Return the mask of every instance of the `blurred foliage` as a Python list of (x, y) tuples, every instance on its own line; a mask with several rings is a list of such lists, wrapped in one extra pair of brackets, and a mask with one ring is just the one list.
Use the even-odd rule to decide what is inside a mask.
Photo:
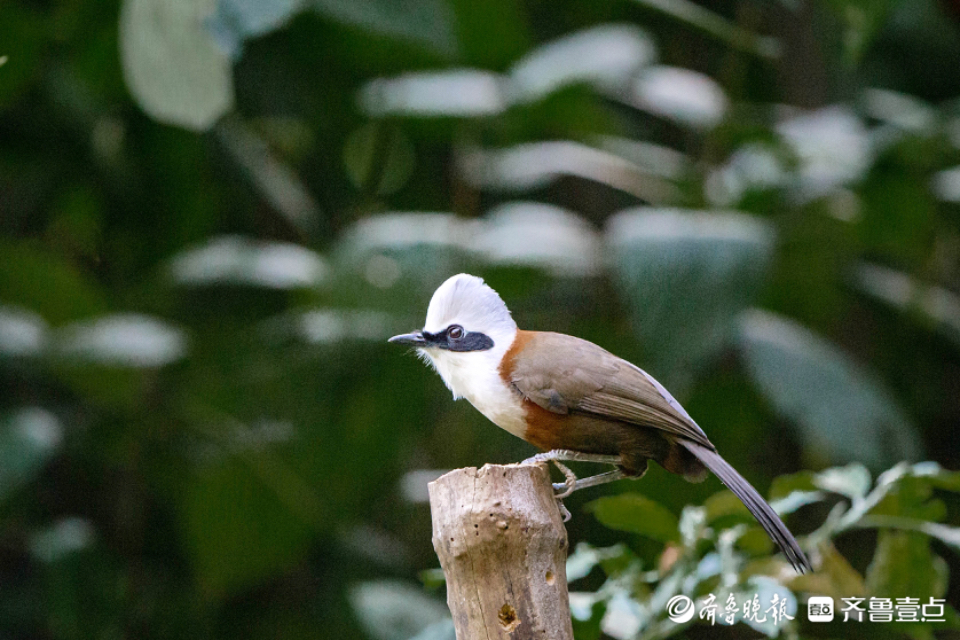
[[(932, 496), (933, 490), (960, 491), (960, 473), (945, 471), (934, 463), (926, 462), (911, 466), (903, 463), (881, 474), (872, 488), (869, 472), (860, 464), (778, 477), (775, 483), (772, 505), (782, 517), (814, 503), (832, 505), (824, 523), (805, 538), (816, 572), (798, 576), (784, 558), (757, 556), (770, 551), (772, 544), (734, 494), (726, 491), (711, 496), (700, 506), (685, 506), (679, 519), (651, 499), (631, 493), (602, 498), (592, 503), (598, 519), (606, 525), (666, 543), (655, 557), (639, 555), (623, 544), (601, 549), (582, 542), (568, 560), (569, 579), (584, 580), (599, 566), (606, 579), (595, 592), (572, 592), (571, 600), (579, 637), (597, 637), (601, 631), (612, 638), (662, 638), (681, 633), (688, 624), (745, 624), (769, 637), (819, 636), (823, 631), (799, 610), (798, 601), (804, 593), (835, 598), (835, 618), (826, 632), (849, 638), (851, 624), (867, 625), (869, 638), (894, 637), (933, 638), (933, 632), (960, 628), (960, 616), (945, 600), (948, 579), (946, 562), (931, 548), (931, 540), (939, 540), (955, 552), (960, 549), (960, 528), (938, 524), (944, 513), (944, 504)], [(876, 549), (864, 574), (858, 571), (837, 551), (836, 539), (869, 528), (879, 528)], [(900, 608), (904, 598), (915, 598), (941, 620), (902, 622)], [(668, 601), (683, 595), (696, 603), (692, 620), (679, 623), (667, 617)], [(841, 615), (851, 598), (860, 598), (863, 622), (854, 614)], [(891, 603), (891, 623), (878, 623), (879, 600)], [(770, 607), (775, 595), (789, 617), (779, 617)], [(747, 609), (756, 596), (762, 608), (758, 612)]]
[[(565, 0), (140, 0), (41, 2), (0, 3), (0, 481), (0, 638), (173, 637), (451, 637), (439, 597), (421, 593), (415, 577), (435, 566), (424, 485), (443, 468), (523, 459), (531, 449), (449, 396), (434, 374), (384, 339), (420, 325), (432, 289), (458, 270), (478, 273), (500, 292), (522, 327), (576, 333), (642, 365), (674, 391), (733, 465), (761, 487), (788, 470), (772, 490), (821, 569), (803, 579), (784, 574), (763, 541), (711, 481), (695, 486), (652, 468), (638, 497), (617, 482), (583, 514), (583, 494), (570, 499), (572, 542), (591, 541), (570, 559), (586, 584), (575, 612), (582, 637), (637, 633), (685, 632), (662, 626), (665, 596), (762, 590), (801, 605), (809, 594), (943, 596), (956, 608), (958, 501), (953, 470), (960, 464), (960, 92), (960, 5), (954, 0), (723, 0)], [(930, 637), (930, 629), (865, 624), (862, 631)], [(732, 636), (756, 633), (738, 624), (722, 631)], [(813, 634), (797, 620), (787, 634)]]

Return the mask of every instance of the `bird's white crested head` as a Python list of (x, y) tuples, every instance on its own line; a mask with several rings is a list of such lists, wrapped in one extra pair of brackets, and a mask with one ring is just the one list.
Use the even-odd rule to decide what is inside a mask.
[(518, 328), (507, 307), (498, 294), (479, 277), (461, 273), (447, 279), (435, 292), (429, 304), (424, 330), (431, 333), (440, 333), (455, 323), (470, 332), (484, 333), (492, 338), (494, 334), (509, 334), (511, 339)]
[(466, 274), (458, 274), (448, 279), (435, 291), (428, 308), (424, 329), (391, 338), (390, 342), (415, 346), (420, 357), (432, 365), (456, 398), (464, 397), (494, 423), (522, 438), (526, 428), (523, 408), (514, 391), (501, 376), (500, 364), (517, 337), (518, 329), (507, 307), (498, 294), (478, 277)]
[(418, 354), (434, 367), (456, 398), (466, 397), (476, 404), (477, 397), (486, 395), (491, 386), (502, 385), (498, 375), (500, 362), (516, 337), (517, 327), (506, 305), (497, 293), (480, 278), (467, 274), (458, 274), (447, 279), (435, 292), (429, 305), (425, 324), (422, 331), (422, 342), (418, 345)]

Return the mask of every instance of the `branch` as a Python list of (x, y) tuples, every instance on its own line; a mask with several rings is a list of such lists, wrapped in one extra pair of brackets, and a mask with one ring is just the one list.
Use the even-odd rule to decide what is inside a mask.
[(467, 640), (500, 638), (514, 640), (534, 639), (569, 640), (573, 638), (565, 570), (567, 538), (546, 464), (486, 465), (482, 469), (468, 468), (455, 470), (428, 484), (433, 524), (433, 543), (446, 577), (448, 605), (452, 614), (458, 640)]

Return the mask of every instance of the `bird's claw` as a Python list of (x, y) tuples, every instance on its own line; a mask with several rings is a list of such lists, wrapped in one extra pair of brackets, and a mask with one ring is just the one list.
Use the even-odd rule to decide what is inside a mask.
[(572, 518), (571, 514), (564, 504), (560, 498), (558, 498), (557, 502), (562, 518), (562, 522), (567, 522)]
[(565, 476), (565, 481), (562, 483), (557, 483), (553, 485), (554, 490), (562, 491), (555, 496), (558, 500), (562, 500), (572, 494), (576, 489), (577, 477), (570, 469), (556, 460), (552, 460), (557, 467)]
[(562, 483), (554, 483), (552, 486), (556, 492), (555, 496), (564, 522), (568, 521), (573, 517), (562, 501), (576, 490), (577, 478), (574, 473), (557, 459), (551, 455), (554, 452), (549, 452), (536, 455), (523, 461), (523, 463), (530, 463), (551, 462), (562, 472), (566, 480)]
[(577, 478), (571, 470), (556, 460), (552, 460), (565, 477), (564, 483), (557, 483), (553, 484), (553, 489), (558, 492), (555, 497), (562, 516), (563, 522), (567, 522), (573, 517), (564, 504), (563, 499), (572, 494), (576, 487)]

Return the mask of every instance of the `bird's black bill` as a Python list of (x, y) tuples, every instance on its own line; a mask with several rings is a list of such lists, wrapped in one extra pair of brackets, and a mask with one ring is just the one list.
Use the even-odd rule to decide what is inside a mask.
[(417, 347), (421, 347), (426, 345), (426, 341), (421, 331), (415, 331), (411, 333), (398, 335), (391, 337), (387, 342), (406, 345)]
[(438, 333), (431, 333), (421, 330), (406, 334), (398, 335), (391, 338), (387, 342), (413, 346), (422, 348), (429, 347), (459, 352), (481, 351), (490, 349), (494, 346), (494, 342), (488, 335), (478, 332), (463, 331), (459, 325), (460, 333), (457, 337), (450, 336), (450, 327)]

